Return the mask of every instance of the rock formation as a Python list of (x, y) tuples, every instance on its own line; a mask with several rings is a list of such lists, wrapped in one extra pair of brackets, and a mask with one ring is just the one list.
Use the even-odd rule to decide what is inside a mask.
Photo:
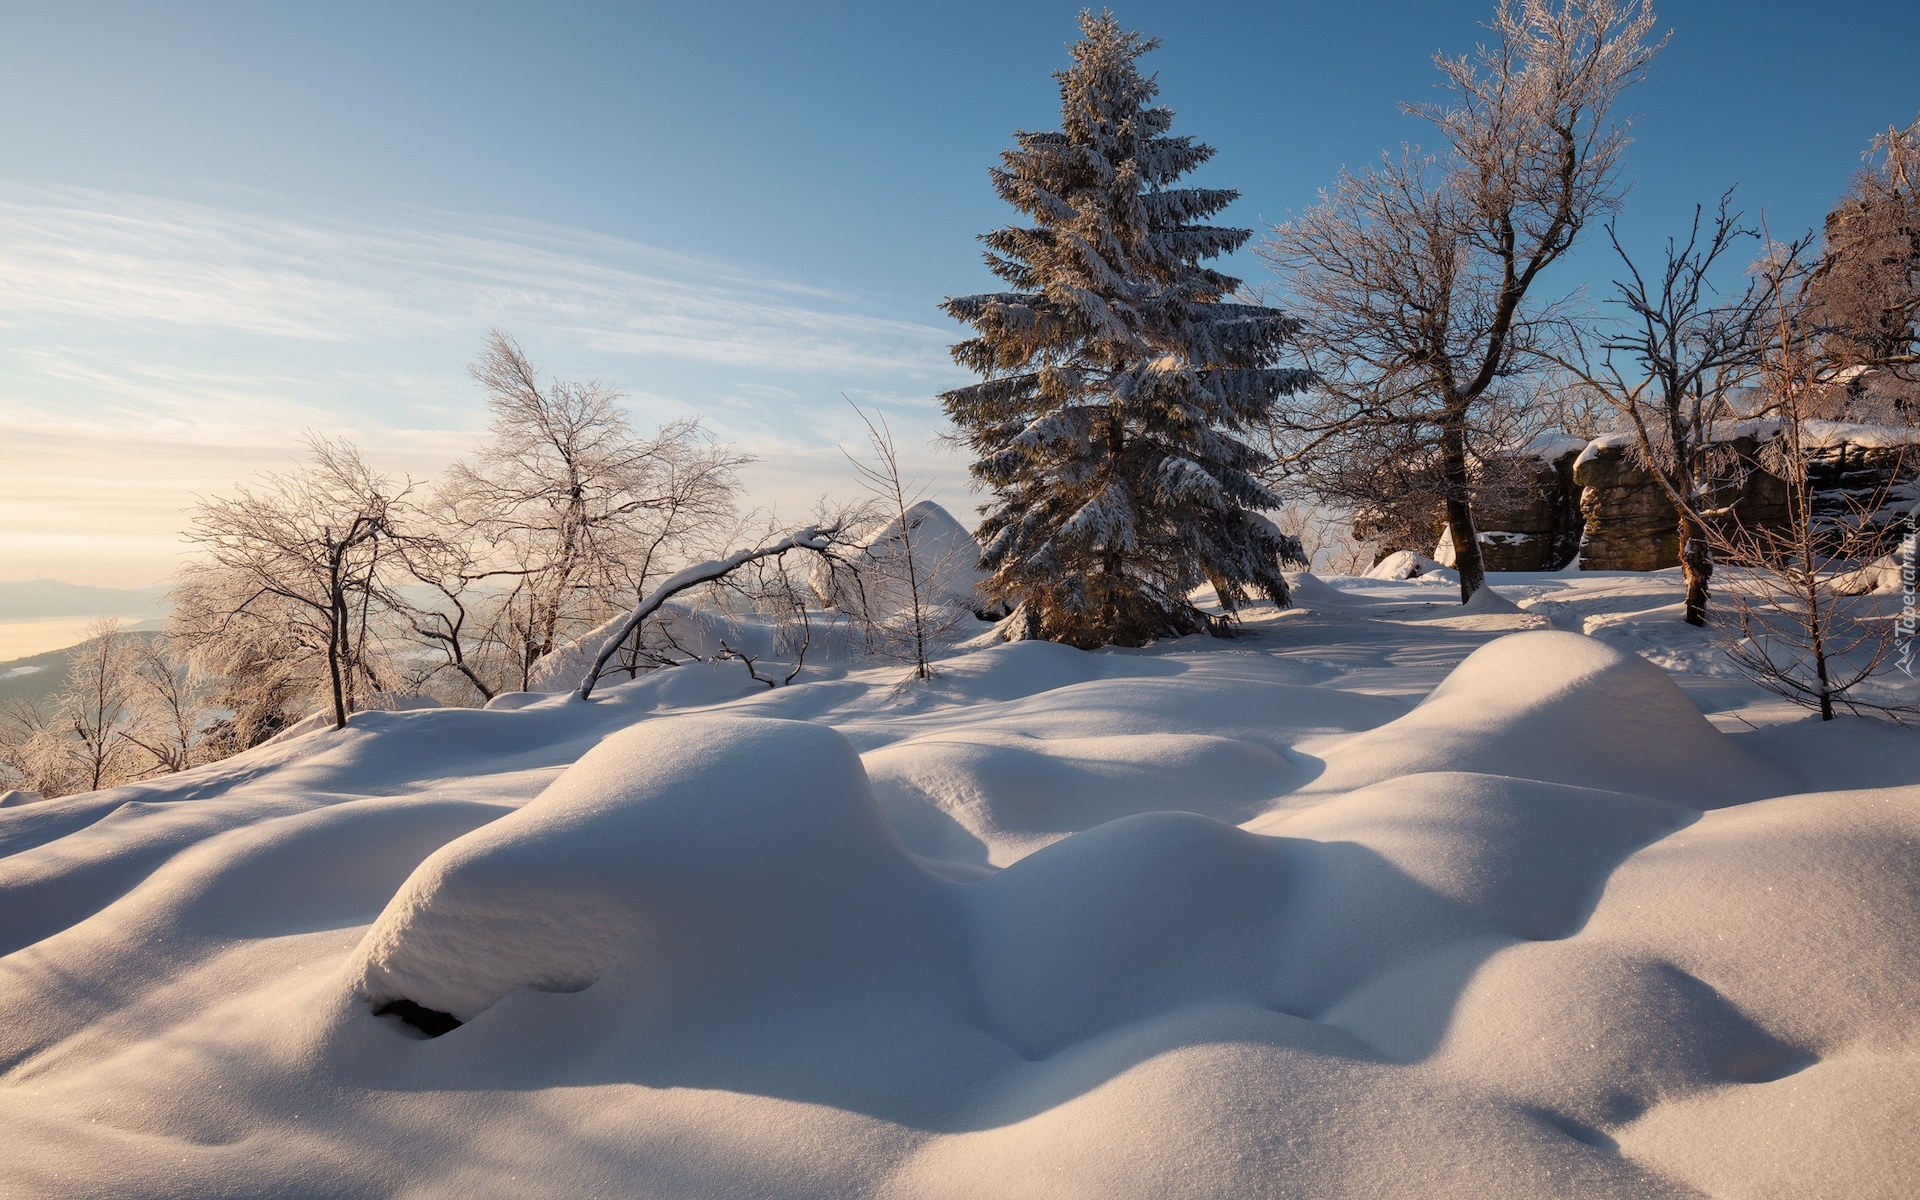
[[(1572, 471), (1585, 527), (1580, 547), (1582, 569), (1648, 571), (1678, 566), (1678, 513), (1649, 472), (1632, 456), (1630, 435), (1612, 434), (1595, 439), (1579, 457)], [(1863, 516), (1884, 527), (1896, 523), (1913, 498), (1913, 482), (1920, 464), (1920, 432), (1883, 427), (1809, 421), (1805, 434), (1814, 447), (1808, 469), (1814, 521), (1853, 521)], [(1731, 439), (1731, 447), (1747, 469), (1733, 505), (1733, 517), (1748, 529), (1775, 526), (1788, 520), (1788, 484), (1765, 468), (1764, 445), (1773, 432), (1759, 429)]]
[[(1678, 513), (1652, 475), (1635, 459), (1631, 434), (1607, 434), (1589, 441), (1551, 433), (1535, 440), (1523, 454), (1531, 474), (1498, 495), (1481, 498), (1476, 516), (1488, 571), (1557, 571), (1578, 557), (1585, 570), (1653, 571), (1678, 566)], [(1815, 523), (1855, 523), (1863, 519), (1890, 530), (1920, 498), (1920, 430), (1810, 420), (1805, 427), (1812, 458), (1808, 467)], [(1748, 528), (1777, 527), (1788, 519), (1789, 490), (1785, 481), (1767, 469), (1766, 445), (1775, 432), (1769, 428), (1745, 422), (1727, 442), (1743, 465), (1738, 491), (1716, 499), (1715, 507), (1731, 502), (1733, 517)], [(1409, 536), (1382, 538), (1383, 524), (1363, 530), (1357, 519), (1354, 532), (1381, 542), (1378, 561), (1396, 550), (1414, 549)], [(1450, 532), (1440, 525), (1433, 558), (1450, 567), (1453, 560)]]

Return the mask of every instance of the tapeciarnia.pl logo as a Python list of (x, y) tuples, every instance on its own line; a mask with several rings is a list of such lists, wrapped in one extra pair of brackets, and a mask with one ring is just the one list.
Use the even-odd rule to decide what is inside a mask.
[(1898, 650), (1896, 664), (1910, 679), (1915, 678), (1916, 656), (1916, 627), (1920, 625), (1916, 609), (1916, 569), (1920, 564), (1920, 504), (1907, 512), (1906, 522), (1907, 530), (1901, 546), (1900, 559), (1900, 573), (1902, 600), (1901, 614), (1897, 622)]

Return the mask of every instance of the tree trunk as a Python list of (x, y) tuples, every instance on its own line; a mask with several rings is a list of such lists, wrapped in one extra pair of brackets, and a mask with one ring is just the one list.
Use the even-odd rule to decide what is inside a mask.
[(1709, 597), (1709, 584), (1713, 570), (1712, 550), (1704, 530), (1689, 516), (1682, 514), (1679, 518), (1680, 557), (1685, 581), (1685, 623), (1696, 626), (1705, 626)]
[(1238, 602), (1231, 584), (1222, 576), (1215, 572), (1208, 571), (1205, 576), (1214, 590), (1223, 613), (1234, 614), (1238, 609)]
[(1455, 565), (1459, 578), (1462, 602), (1466, 603), (1485, 583), (1484, 562), (1469, 499), (1470, 477), (1468, 468), (1464, 430), (1457, 421), (1450, 420), (1442, 438), (1443, 470), (1447, 491), (1445, 507), (1455, 554)]
[(331, 590), (328, 659), (336, 729), (345, 729), (347, 718), (342, 666), (342, 644), (349, 618), (343, 594), (337, 583)]
[(915, 523), (908, 521), (906, 506), (896, 470), (894, 480), (896, 510), (901, 529), (901, 554), (906, 565), (914, 642), (914, 677), (923, 680), (933, 678), (927, 655), (926, 612), (920, 593), (912, 544), (912, 533)]
[[(1807, 604), (1807, 627), (1810, 634), (1812, 656), (1815, 664), (1819, 695), (1819, 709), (1823, 722), (1835, 719), (1824, 634), (1827, 617), (1821, 613), (1819, 605), (1819, 576), (1812, 564), (1811, 552), (1809, 547), (1804, 553), (1802, 561), (1803, 589)], [(1808, 544), (1803, 534), (1803, 547)]]

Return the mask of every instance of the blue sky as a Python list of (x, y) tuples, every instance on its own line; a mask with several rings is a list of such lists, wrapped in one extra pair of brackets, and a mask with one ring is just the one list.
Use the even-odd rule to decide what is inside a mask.
[[(507, 327), (553, 372), (618, 380), (643, 424), (690, 411), (762, 459), (748, 477), (758, 503), (794, 513), (820, 492), (851, 487), (835, 446), (859, 441), (840, 393), (885, 409), (917, 467), (956, 512), (969, 507), (962, 464), (933, 450), (934, 392), (960, 378), (944, 356), (954, 332), (935, 307), (941, 296), (989, 286), (973, 237), (1006, 218), (984, 175), (1015, 127), (1053, 128), (1074, 3), (937, 5), (0, 5), (0, 413), (0, 579), (46, 575), (125, 586), (158, 581), (177, 559), (181, 504), (259, 468), (284, 465), (302, 428), (351, 435), (393, 468), (425, 476), (472, 444), (485, 416), (463, 371), (489, 325)], [(1854, 169), (1871, 134), (1920, 110), (1920, 4), (1850, 2), (1810, 5), (1670, 0), (1658, 11), (1676, 36), (1625, 106), (1638, 117), (1623, 235), (1646, 250), (1730, 184), (1780, 232), (1815, 224)], [(1305, 206), (1335, 171), (1425, 133), (1395, 102), (1431, 95), (1433, 51), (1470, 49), (1489, 4), (1139, 4), (1117, 6), (1122, 21), (1165, 40), (1149, 60), (1184, 131), (1219, 148), (1201, 181), (1242, 190), (1227, 219), (1254, 227)], [(1554, 282), (1564, 288), (1611, 275), (1604, 244), (1588, 242)]]

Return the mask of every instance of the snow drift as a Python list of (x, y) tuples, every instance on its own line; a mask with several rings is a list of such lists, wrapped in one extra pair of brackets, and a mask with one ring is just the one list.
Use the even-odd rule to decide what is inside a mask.
[(1455, 578), (1451, 569), (1432, 559), (1413, 551), (1402, 550), (1389, 553), (1365, 573), (1366, 578), (1382, 580), (1403, 580), (1418, 577), (1435, 577), (1450, 581)]
[(432, 854), (412, 875), (372, 927), (349, 972), (374, 1005), (404, 999), (467, 1021), (516, 987), (562, 992), (584, 990), (617, 959), (652, 992), (689, 1004), (740, 982), (748, 971), (777, 971), (792, 955), (822, 952), (813, 942), (854, 937), (880, 907), (894, 920), (911, 909), (913, 885), (919, 881), (871, 798), (858, 756), (845, 738), (824, 726), (794, 721), (688, 716), (649, 721), (605, 738), (528, 805)]
[(1504, 637), (1474, 652), (1418, 708), (1401, 719), (1340, 744), (1327, 755), (1327, 772), (1310, 786), (1313, 791), (1344, 791), (1400, 776), (1431, 771), (1474, 771), (1576, 785), (1605, 781), (1604, 787), (1706, 808), (1777, 794), (1790, 788), (1792, 776), (1736, 745), (1712, 726), (1666, 673), (1637, 656), (1582, 635), (1543, 630)]
[[(1098, 654), (1027, 642), (958, 655), (916, 690), (882, 670), (770, 691), (710, 667), (676, 668), (612, 686), (593, 704), (548, 697), (490, 711), (378, 713), (157, 783), (0, 810), (0, 1113), (10, 1133), (0, 1190), (24, 1196), (464, 1195), (834, 1196), (1913, 1195), (1920, 1187), (1908, 1134), (1919, 1120), (1920, 762), (1910, 734), (1844, 723), (1730, 738), (1658, 667), (1590, 638), (1551, 631), (1500, 637), (1431, 616), (1460, 607), (1421, 584), (1373, 580), (1356, 600), (1261, 613), (1245, 637)], [(381, 1010), (399, 1001), (448, 1017), (432, 1039)], [(1865, 749), (1882, 787), (1793, 795), (1862, 776)]]

